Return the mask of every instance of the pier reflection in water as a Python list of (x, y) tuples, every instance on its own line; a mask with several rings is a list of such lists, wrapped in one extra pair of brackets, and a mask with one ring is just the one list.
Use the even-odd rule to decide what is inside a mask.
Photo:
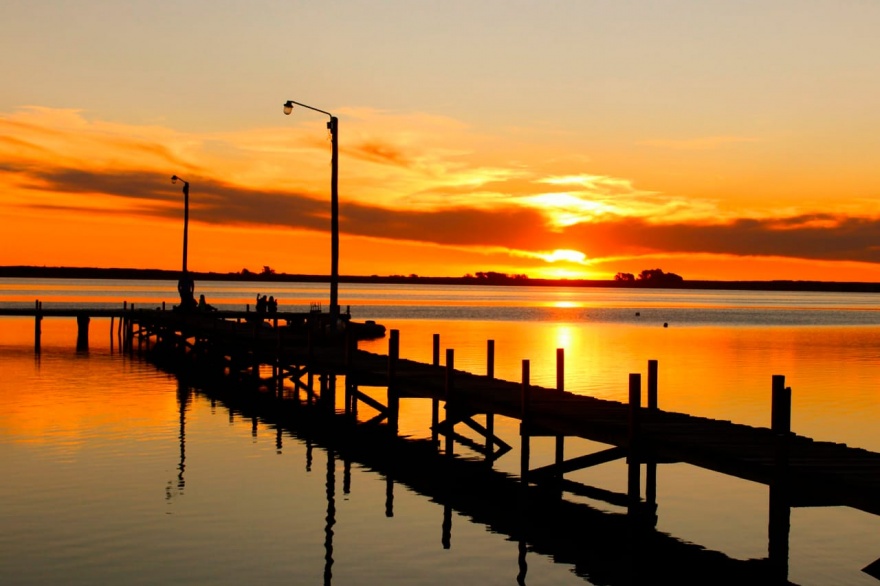
[[(748, 583), (787, 584), (788, 566), (789, 503), (783, 482), (770, 488), (768, 555), (766, 559), (740, 561), (657, 532), (657, 463), (640, 464), (634, 457), (627, 462), (627, 493), (621, 495), (584, 486), (580, 492), (624, 507), (624, 514), (613, 514), (562, 500), (561, 486), (551, 489), (528, 488), (512, 476), (487, 470), (477, 459), (451, 459), (435, 451), (434, 443), (423, 440), (391, 440), (386, 429), (361, 425), (357, 431), (345, 423), (341, 413), (328, 417), (323, 407), (310, 407), (303, 402), (297, 410), (283, 412), (277, 408), (277, 399), (256, 400), (237, 389), (220, 390), (221, 401), (231, 411), (253, 419), (255, 412), (263, 408), (267, 424), (307, 438), (306, 467), (310, 471), (315, 440), (327, 453), (325, 552), (324, 584), (329, 584), (332, 577), (334, 527), (336, 523), (335, 484), (335, 454), (339, 451), (345, 462), (347, 495), (350, 489), (348, 473), (352, 459), (385, 476), (385, 517), (393, 517), (394, 487), (396, 481), (443, 505), (441, 548), (452, 549), (453, 509), (518, 543), (517, 582), (527, 584), (529, 549), (573, 565), (577, 575), (606, 584), (637, 584), (649, 580), (672, 581), (678, 584), (737, 584)], [(645, 498), (641, 496), (643, 468), (645, 472)], [(567, 488), (574, 488), (576, 483), (566, 483)]]

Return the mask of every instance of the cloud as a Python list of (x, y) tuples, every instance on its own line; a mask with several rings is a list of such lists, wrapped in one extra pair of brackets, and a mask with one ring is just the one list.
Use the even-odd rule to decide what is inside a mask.
[(641, 141), (636, 144), (673, 150), (703, 151), (708, 150), (714, 150), (735, 144), (760, 142), (762, 139), (751, 137), (729, 136), (712, 136), (708, 137), (700, 137), (688, 139), (657, 139)]
[[(369, 113), (352, 125), (345, 176), (340, 186), (340, 229), (343, 234), (386, 240), (426, 243), (442, 247), (508, 251), (511, 256), (538, 258), (558, 249), (574, 260), (582, 253), (589, 262), (603, 258), (662, 253), (781, 257), (806, 259), (880, 262), (880, 221), (869, 217), (787, 210), (783, 216), (732, 217), (720, 213), (712, 200), (676, 197), (638, 187), (629, 179), (587, 172), (549, 173), (519, 164), (507, 166), (485, 161), (449, 147), (437, 134), (418, 144), (426, 127), (459, 142), (467, 128), (435, 118), (419, 131), (416, 121), (381, 141), (367, 124)], [(181, 188), (170, 183), (171, 174), (182, 174), (191, 184), (191, 221), (224, 226), (252, 226), (283, 230), (329, 230), (328, 156), (317, 156), (316, 148), (329, 156), (329, 145), (307, 134), (276, 129), (258, 129), (235, 134), (188, 135), (157, 127), (132, 127), (91, 121), (74, 111), (30, 109), (0, 119), (0, 178), (4, 205), (35, 209), (110, 215), (126, 214), (180, 221)]]

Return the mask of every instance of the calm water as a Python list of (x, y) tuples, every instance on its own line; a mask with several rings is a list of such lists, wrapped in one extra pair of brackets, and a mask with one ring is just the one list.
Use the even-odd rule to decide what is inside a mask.
[[(298, 584), (516, 584), (518, 574), (527, 585), (624, 583), (553, 558), (552, 552), (528, 550), (524, 580), (518, 541), (452, 510), (450, 540), (444, 545), (444, 507), (434, 499), (396, 483), (354, 462), (349, 466), (335, 454), (215, 403), (199, 389), (181, 387), (176, 378), (112, 348), (108, 320), (93, 320), (89, 353), (76, 354), (74, 320), (48, 317), (43, 323), (43, 353), (34, 356), (32, 320), (0, 317), (0, 539), (0, 584), (231, 584), (276, 582)], [(518, 381), (522, 360), (530, 360), (533, 383), (554, 386), (556, 348), (565, 348), (567, 390), (608, 398), (625, 400), (629, 372), (645, 373), (648, 359), (659, 360), (661, 408), (767, 427), (771, 376), (782, 373), (793, 392), (793, 429), (800, 434), (880, 451), (880, 296), (854, 294), (586, 289), (343, 286), (339, 298), (357, 320), (373, 319), (400, 331), (402, 356), (429, 361), (433, 334), (440, 334), (442, 348), (454, 348), (457, 368), (484, 373), (487, 339), (495, 340), (497, 376)], [(662, 465), (657, 472), (658, 531), (737, 561), (767, 557), (768, 488), (682, 465)], [(796, 584), (877, 584), (860, 570), (880, 556), (880, 518), (847, 508), (792, 509), (788, 577)], [(151, 307), (174, 303), (175, 283), (154, 281), (122, 282), (0, 279), (0, 306), (54, 305), (115, 306), (123, 301)], [(309, 284), (197, 283), (197, 291), (221, 308), (245, 308), (259, 292), (279, 297), (282, 309), (301, 311), (327, 298), (326, 286)], [(614, 462), (567, 476), (607, 491), (626, 492), (626, 465)], [(416, 437), (429, 436), (430, 405), (403, 401), (401, 432)], [(552, 444), (538, 440), (533, 447), (533, 466), (552, 462)], [(501, 419), (495, 429), (509, 444), (518, 445), (516, 424)], [(614, 516), (626, 512), (620, 508), (580, 497), (566, 497)], [(496, 469), (516, 474), (519, 458), (516, 448), (497, 462)], [(592, 452), (604, 446), (568, 442), (567, 455)], [(384, 353), (386, 339), (365, 346)]]

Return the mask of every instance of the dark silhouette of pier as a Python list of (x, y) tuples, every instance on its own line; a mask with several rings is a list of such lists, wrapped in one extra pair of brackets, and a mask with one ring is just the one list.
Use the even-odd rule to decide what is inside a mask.
[[(676, 583), (786, 583), (791, 507), (841, 505), (880, 515), (880, 454), (800, 436), (790, 429), (792, 392), (782, 375), (768, 376), (772, 394), (770, 428), (755, 427), (662, 410), (657, 361), (648, 361), (645, 388), (640, 373), (629, 373), (629, 401), (624, 404), (565, 391), (564, 352), (557, 350), (557, 386), (549, 389), (530, 384), (530, 361), (523, 361), (521, 382), (505, 381), (494, 377), (494, 341), (487, 340), (485, 375), (456, 370), (453, 349), (446, 349), (445, 364), (440, 363), (439, 335), (435, 335), (432, 363), (400, 359), (400, 336), (395, 329), (389, 333), (387, 355), (360, 350), (356, 342), (368, 332), (385, 332), (380, 326), (327, 320), (326, 314), (259, 314), (252, 312), (185, 313), (127, 308), (121, 318), (122, 348), (144, 353), (150, 360), (233, 409), (318, 442), (345, 458), (373, 467), (382, 474), (523, 542), (524, 546), (585, 567), (583, 573), (607, 584), (638, 583), (634, 572)], [(768, 558), (739, 562), (657, 533), (656, 466), (679, 461), (768, 486)], [(627, 462), (627, 492), (615, 493), (568, 481), (566, 473), (620, 459)], [(431, 440), (402, 439), (398, 433), (400, 402), (414, 400), (432, 401)], [(512, 477), (493, 470), (492, 464), (514, 448), (494, 433), (494, 419), (499, 416), (519, 421), (520, 474)], [(556, 438), (555, 460), (548, 466), (531, 468), (530, 440), (541, 435)], [(579, 506), (561, 497), (567, 492), (625, 507), (627, 513), (616, 516)], [(565, 454), (565, 438), (581, 438), (609, 446), (597, 452), (579, 455)], [(342, 406), (337, 406), (337, 379), (343, 379)], [(463, 425), (482, 439), (477, 442), (459, 432)], [(455, 454), (462, 446), (478, 457)]]

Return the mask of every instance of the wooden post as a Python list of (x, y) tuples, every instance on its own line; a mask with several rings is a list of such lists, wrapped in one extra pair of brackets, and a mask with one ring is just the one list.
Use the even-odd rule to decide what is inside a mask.
[[(431, 423), (432, 437), (432, 441), (439, 449), (439, 399), (435, 397), (432, 400), (432, 419)], [(437, 333), (433, 334), (432, 349), (432, 365), (438, 368), (440, 360), (440, 337)]]
[(272, 325), (275, 336), (275, 349), (272, 367), (272, 373), (273, 381), (277, 381), (279, 370), (281, 339), (280, 330), (278, 326), (278, 318), (274, 316)]
[(628, 437), (630, 451), (631, 455), (639, 441), (639, 424), (641, 405), (641, 374), (632, 372), (629, 376), (629, 406), (628, 429)]
[(648, 367), (647, 392), (647, 409), (650, 411), (654, 411), (658, 410), (658, 360), (648, 360)]
[(564, 372), (565, 368), (564, 352), (564, 348), (557, 348), (556, 353), (556, 389), (560, 392), (564, 392)]
[(132, 303), (130, 307), (129, 314), (126, 321), (126, 331), (125, 335), (127, 340), (127, 347), (130, 354), (133, 350), (133, 319), (134, 303)]
[(41, 351), (41, 323), (42, 319), (41, 311), (42, 305), (40, 301), (36, 299), (35, 304), (35, 311), (34, 334), (34, 341), (35, 353), (39, 354)]
[(487, 340), (487, 377), (490, 379), (494, 379), (495, 365), (495, 340)]
[(454, 415), (453, 406), (454, 384), (454, 349), (446, 349), (446, 371), (445, 386), (446, 408), (446, 421), (447, 425), (446, 430), (445, 447), (446, 455), (452, 458), (454, 451)]
[[(556, 381), (556, 389), (561, 395), (565, 390), (565, 384), (564, 367), (565, 363), (564, 356), (564, 348), (557, 348), (556, 355), (556, 368), (557, 372)], [(564, 461), (564, 447), (565, 435), (557, 435), (555, 438), (555, 464), (560, 467)], [(562, 479), (562, 474), (557, 472), (555, 481), (560, 482)]]
[(398, 431), (399, 415), (399, 397), (396, 378), (396, 374), (399, 357), (399, 330), (391, 329), (389, 339), (388, 362), (387, 404), (389, 429), (391, 433), (396, 436)]
[(772, 375), (772, 384), (771, 429), (775, 436), (774, 456), (775, 462), (774, 475), (769, 488), (768, 556), (773, 577), (781, 583), (787, 583), (789, 551), (790, 517), (790, 485), (788, 476), (789, 442), (791, 427), (791, 389), (785, 386), (785, 375)]
[(125, 318), (125, 311), (127, 307), (127, 302), (123, 301), (123, 313), (120, 317), (118, 322), (116, 336), (117, 334), (117, 340), (122, 351), (124, 348), (122, 336)]
[(789, 434), (791, 429), (791, 389), (785, 387), (785, 375), (772, 375), (771, 429), (774, 433), (785, 435)]
[(528, 475), (530, 463), (530, 438), (529, 434), (530, 404), (530, 364), (529, 360), (522, 360), (521, 407), (521, 422), (520, 426), (521, 444), (521, 470), (520, 474), (522, 486), (528, 486)]
[(77, 336), (76, 349), (79, 351), (84, 351), (88, 350), (89, 344), (89, 328), (90, 318), (86, 313), (81, 313), (76, 316), (77, 324)]

